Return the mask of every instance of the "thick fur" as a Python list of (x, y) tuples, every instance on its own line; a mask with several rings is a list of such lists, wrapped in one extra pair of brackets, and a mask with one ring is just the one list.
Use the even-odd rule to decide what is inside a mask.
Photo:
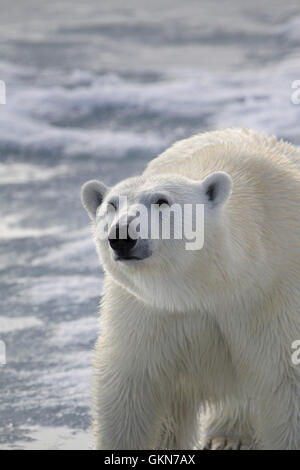
[[(172, 180), (182, 203), (186, 194), (189, 199), (197, 196), (181, 176), (200, 183), (213, 172), (226, 172), (232, 178), (232, 193), (221, 207), (205, 212), (205, 242), (202, 250), (189, 252), (180, 244), (163, 243), (157, 246), (152, 256), (132, 266), (124, 266), (112, 260), (107, 242), (95, 240), (106, 274), (105, 286), (101, 307), (101, 331), (94, 358), (93, 408), (95, 445), (97, 449), (190, 449), (201, 445), (213, 448), (212, 441), (220, 442), (219, 448), (239, 448), (244, 445), (264, 449), (300, 449), (300, 367), (292, 365), (292, 342), (300, 338), (300, 152), (291, 145), (257, 132), (237, 129), (203, 134), (179, 142), (151, 162), (142, 176), (126, 183), (126, 191), (136, 192), (139, 187), (146, 190)], [(111, 191), (119, 192), (118, 186)]]

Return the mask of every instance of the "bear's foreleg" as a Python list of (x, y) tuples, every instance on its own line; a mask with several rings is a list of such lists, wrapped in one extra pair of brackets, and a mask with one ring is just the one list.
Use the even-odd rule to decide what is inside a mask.
[(211, 450), (246, 450), (255, 448), (255, 438), (253, 429), (251, 425), (252, 419), (250, 402), (246, 399), (240, 403), (236, 397), (225, 401), (217, 406), (209, 406), (201, 418), (203, 433), (200, 446), (202, 449)]
[(101, 338), (97, 346), (96, 359), (94, 368), (93, 387), (93, 423), (94, 445), (97, 450), (137, 450), (154, 448), (156, 432), (162, 411), (161, 405), (155, 385), (147, 376), (147, 372), (143, 373), (132, 368), (127, 368), (124, 364), (124, 358), (121, 351), (119, 356), (101, 345)]
[(281, 385), (277, 390), (276, 395), (267, 394), (264, 400), (259, 404), (257, 424), (257, 432), (260, 443), (260, 448), (264, 450), (300, 450), (300, 410), (299, 405), (300, 387), (294, 382), (288, 384), (288, 378), (284, 377)]
[[(162, 419), (161, 427), (156, 446), (157, 449), (184, 450), (196, 448), (199, 437), (199, 397), (191, 390), (182, 390), (177, 390), (167, 408), (167, 413), (163, 420)], [(170, 396), (172, 396), (172, 392), (170, 390)]]

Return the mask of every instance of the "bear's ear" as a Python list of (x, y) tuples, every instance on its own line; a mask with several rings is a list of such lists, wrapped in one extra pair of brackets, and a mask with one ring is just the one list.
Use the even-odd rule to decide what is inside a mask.
[(81, 200), (84, 207), (87, 211), (91, 219), (95, 220), (98, 207), (100, 206), (108, 190), (108, 188), (102, 183), (96, 180), (86, 182), (82, 187), (81, 192)]
[(217, 172), (212, 174), (205, 178), (202, 182), (202, 188), (205, 196), (206, 202), (211, 207), (215, 207), (223, 204), (229, 197), (231, 193), (232, 187), (232, 180), (230, 176), (224, 172)]

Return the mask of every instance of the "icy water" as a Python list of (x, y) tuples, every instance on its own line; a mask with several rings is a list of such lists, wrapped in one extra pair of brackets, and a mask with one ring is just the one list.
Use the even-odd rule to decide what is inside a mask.
[(100, 2), (96, 0), (23, 0), (18, 2), (0, 1), (0, 77), (7, 85), (7, 104), (0, 107), (0, 340), (5, 341), (7, 350), (7, 365), (0, 367), (0, 449), (88, 449), (90, 444), (90, 369), (91, 353), (98, 330), (98, 308), (103, 276), (90, 235), (89, 221), (80, 204), (79, 193), (82, 182), (96, 177), (110, 184), (140, 172), (148, 161), (173, 142), (197, 132), (231, 126), (243, 126), (261, 129), (300, 144), (300, 107), (291, 103), (292, 81), (299, 80), (300, 12), (299, 1), (220, 1), (140, 0)]

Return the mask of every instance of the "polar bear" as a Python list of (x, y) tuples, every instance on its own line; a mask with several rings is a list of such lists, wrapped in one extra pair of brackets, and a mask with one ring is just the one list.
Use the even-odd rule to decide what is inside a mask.
[[(96, 246), (105, 271), (105, 282), (101, 308), (101, 333), (96, 346), (93, 369), (93, 423), (96, 449), (187, 449), (200, 448), (223, 449), (255, 448), (264, 449), (300, 449), (300, 368), (292, 363), (292, 344), (300, 338), (300, 151), (292, 145), (252, 130), (230, 129), (201, 134), (178, 142), (152, 161), (141, 176), (128, 179), (111, 188), (98, 181), (87, 182), (82, 189), (82, 202), (92, 220)], [(200, 250), (187, 250), (184, 239), (144, 239), (130, 235), (125, 226), (126, 237), (120, 237), (118, 230), (128, 223), (119, 204), (121, 196), (128, 199), (127, 213), (131, 213), (136, 204), (155, 205), (161, 214), (169, 204), (197, 203), (204, 207), (204, 244)], [(107, 229), (107, 237), (97, 237), (98, 218), (104, 217), (110, 206), (115, 210)], [(113, 226), (115, 237), (109, 237)]]

